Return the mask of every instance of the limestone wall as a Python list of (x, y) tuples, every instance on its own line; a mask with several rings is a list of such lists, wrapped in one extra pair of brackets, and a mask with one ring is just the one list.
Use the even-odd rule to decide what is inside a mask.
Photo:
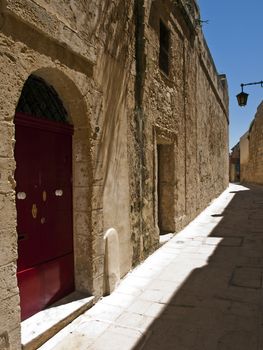
[[(6, 0), (0, 4), (0, 192), (1, 219), (0, 242), (0, 349), (17, 350), (20, 345), (20, 309), (16, 275), (17, 243), (14, 171), (15, 165), (14, 155), (15, 137), (13, 120), (17, 103), (26, 79), (33, 73), (41, 77), (53, 86), (62, 100), (74, 125), (73, 148), (73, 204), (75, 275), (76, 289), (94, 294), (98, 298), (104, 293), (104, 233), (110, 228), (115, 228), (119, 235), (120, 271), (121, 277), (159, 246), (159, 231), (177, 232), (194, 217), (218, 194), (227, 186), (228, 168), (228, 103), (226, 82), (224, 76), (218, 76), (200, 28), (195, 21), (199, 14), (196, 2), (131, 0), (125, 1), (61, 1), (52, 2), (45, 0)], [(168, 76), (159, 70), (159, 22), (161, 18), (171, 32), (170, 55), (170, 71)]]
[(249, 132), (246, 132), (240, 139), (240, 181), (242, 182), (246, 182), (246, 179), (248, 175), (249, 167), (248, 168), (249, 160)]
[(43, 78), (55, 88), (68, 111), (74, 127), (73, 148), (73, 200), (75, 275), (77, 289), (91, 293), (98, 297), (103, 294), (104, 274), (104, 243), (103, 236), (108, 228), (113, 227), (118, 231), (120, 244), (120, 263), (121, 275), (125, 274), (132, 266), (129, 211), (129, 196), (127, 130), (128, 120), (134, 108), (133, 98), (134, 71), (133, 36), (133, 6), (131, 1), (107, 2), (88, 1), (90, 3), (72, 2), (69, 7), (67, 2), (28, 1), (6, 1), (1, 3), (0, 14), (0, 88), (1, 128), (0, 161), (1, 243), (0, 266), (0, 349), (16, 349), (20, 348), (20, 318), (19, 295), (16, 278), (17, 241), (14, 173), (15, 165), (13, 152), (15, 143), (13, 118), (23, 85), (29, 75), (33, 73)]
[(246, 132), (240, 139), (240, 164), (246, 164), (249, 160), (249, 132)]
[(240, 139), (240, 163), (241, 169), (240, 168), (241, 175), (241, 181), (251, 183), (263, 184), (263, 102), (261, 102), (257, 109), (255, 117), (248, 132)]
[[(145, 40), (143, 48), (145, 55), (145, 64), (142, 68), (143, 72), (143, 100), (141, 112), (143, 116), (142, 127), (144, 131), (144, 148), (143, 161), (145, 166), (143, 189), (144, 198), (143, 215), (143, 226), (146, 233), (143, 237), (137, 238), (137, 247), (142, 245), (146, 256), (156, 242), (159, 233), (162, 229), (158, 220), (160, 213), (160, 205), (165, 213), (173, 212), (170, 216), (170, 230), (178, 231), (200, 212), (215, 197), (228, 186), (228, 97), (226, 76), (218, 75), (200, 28), (194, 20), (199, 14), (196, 2), (192, 2), (193, 17), (184, 3), (180, 1), (174, 2), (156, 1), (145, 2), (144, 13), (144, 30)], [(169, 75), (163, 73), (159, 67), (159, 30), (160, 20), (164, 23), (170, 32), (170, 60)], [(166, 159), (173, 157), (174, 165), (162, 193), (158, 192), (158, 187), (162, 180), (158, 176), (158, 145), (169, 145), (170, 153)], [(165, 188), (169, 188), (169, 195), (160, 199), (163, 195)], [(159, 166), (164, 162), (160, 161)]]

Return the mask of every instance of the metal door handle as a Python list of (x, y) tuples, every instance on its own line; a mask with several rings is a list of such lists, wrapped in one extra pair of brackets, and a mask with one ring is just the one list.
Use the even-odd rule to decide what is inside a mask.
[(37, 218), (37, 214), (38, 210), (36, 205), (35, 202), (32, 206), (32, 211), (31, 209), (32, 215), (32, 216), (35, 220)]

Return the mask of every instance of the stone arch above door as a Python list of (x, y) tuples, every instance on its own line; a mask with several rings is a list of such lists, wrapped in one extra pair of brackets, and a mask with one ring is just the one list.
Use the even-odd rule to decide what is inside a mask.
[(35, 118), (43, 119), (69, 124), (70, 122), (69, 118), (68, 113), (65, 108), (62, 101), (53, 86), (48, 84), (44, 79), (35, 75), (31, 74), (26, 81), (22, 90), (20, 98), (16, 108), (16, 113), (22, 113), (26, 115), (31, 115), (37, 117)]
[(70, 123), (74, 125), (74, 131), (72, 149), (72, 157), (73, 175), (72, 179), (73, 197), (73, 229), (74, 245), (75, 267), (75, 284), (76, 290), (93, 293), (94, 289), (93, 283), (94, 277), (94, 272), (93, 264), (96, 252), (92, 248), (94, 239), (92, 223), (92, 201), (91, 203), (93, 188), (93, 171), (91, 151), (91, 128), (88, 116), (85, 98), (73, 80), (59, 69), (53, 68), (41, 68), (31, 73), (42, 79), (54, 88), (60, 97), (67, 112)]

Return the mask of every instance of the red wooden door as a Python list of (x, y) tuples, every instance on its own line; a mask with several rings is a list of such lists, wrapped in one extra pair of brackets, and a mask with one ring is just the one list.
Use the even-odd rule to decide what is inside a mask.
[(72, 126), (57, 122), (32, 117), (17, 113), (15, 117), (16, 131), (16, 142), (15, 149), (16, 169), (15, 178), (17, 183), (16, 188), (17, 223), (18, 241), (18, 283), (20, 291), (22, 320), (27, 318), (74, 290), (74, 268), (72, 222)]

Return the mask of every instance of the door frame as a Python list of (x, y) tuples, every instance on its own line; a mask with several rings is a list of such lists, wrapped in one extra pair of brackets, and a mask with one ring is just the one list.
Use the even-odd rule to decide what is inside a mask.
[[(43, 79), (49, 84), (53, 86), (68, 113), (69, 121), (74, 127), (74, 133), (72, 139), (72, 179), (73, 201), (73, 237), (75, 268), (75, 290), (81, 292), (100, 297), (103, 293), (103, 272), (98, 267), (98, 261), (102, 264), (104, 257), (100, 248), (104, 246), (103, 233), (103, 199), (101, 195), (101, 190), (103, 186), (103, 179), (101, 166), (97, 161), (97, 156), (99, 146), (97, 141), (94, 141), (94, 134), (98, 135), (98, 126), (92, 119), (93, 113), (97, 112), (98, 104), (102, 104), (102, 96), (98, 96), (97, 91), (94, 87), (94, 82), (92, 77), (85, 76), (85, 82), (91, 86), (88, 94), (83, 92), (76, 75), (69, 72), (64, 72), (58, 67), (41, 67), (31, 72), (25, 77), (24, 84), (29, 76), (33, 74)], [(22, 90), (23, 85), (19, 85), (18, 97)]]
[[(67, 135), (68, 137), (68, 144), (71, 144), (71, 149), (69, 154), (71, 154), (71, 159), (67, 167), (69, 171), (67, 173), (69, 188), (69, 199), (68, 208), (70, 216), (70, 227), (68, 232), (72, 247), (72, 257), (68, 260), (67, 265), (70, 261), (70, 267), (68, 264), (68, 267), (71, 272), (67, 280), (70, 281), (70, 285), (67, 283), (63, 283), (64, 287), (65, 288), (59, 289), (61, 295), (64, 297), (63, 293), (72, 289), (72, 293), (75, 289), (74, 284), (75, 279), (74, 266), (74, 243), (73, 220), (73, 197), (72, 174), (73, 170), (72, 165), (72, 138), (74, 131), (73, 125), (61, 122), (36, 117), (26, 113), (16, 112), (14, 119), (15, 129), (18, 127), (22, 127), (22, 131), (20, 128), (20, 145), (22, 146), (24, 138), (23, 135), (23, 128), (28, 129), (29, 133), (34, 132), (35, 129), (45, 133), (47, 132), (47, 137), (51, 132), (54, 137), (54, 134)], [(47, 260), (39, 261), (39, 263), (27, 267), (17, 272), (18, 276), (20, 274), (24, 276), (21, 280), (23, 287), (20, 291), (22, 298), (27, 298), (27, 293), (24, 292), (29, 288), (28, 284), (33, 282), (25, 278), (25, 274), (29, 276), (31, 269), (35, 278), (42, 279), (41, 271), (44, 273), (46, 267), (56, 264), (57, 267), (61, 265), (63, 259), (64, 262), (64, 256), (60, 256)], [(40, 300), (44, 301), (45, 296), (40, 293), (39, 296), (35, 295), (35, 306), (29, 309), (41, 310), (44, 305)], [(26, 307), (23, 314), (26, 318), (30, 317), (29, 311)], [(21, 165), (23, 162), (23, 158), (20, 156), (17, 160)], [(55, 294), (52, 300), (56, 301), (58, 297)], [(64, 274), (65, 266), (61, 273)], [(18, 246), (19, 244), (19, 234), (18, 236)], [(16, 204), (18, 200), (16, 195)], [(42, 164), (40, 160), (38, 164)], [(23, 215), (23, 211), (19, 213)], [(63, 282), (67, 282), (65, 278)], [(26, 303), (27, 299), (23, 299)], [(34, 147), (34, 142), (31, 146)], [(48, 276), (47, 271), (45, 276)]]

